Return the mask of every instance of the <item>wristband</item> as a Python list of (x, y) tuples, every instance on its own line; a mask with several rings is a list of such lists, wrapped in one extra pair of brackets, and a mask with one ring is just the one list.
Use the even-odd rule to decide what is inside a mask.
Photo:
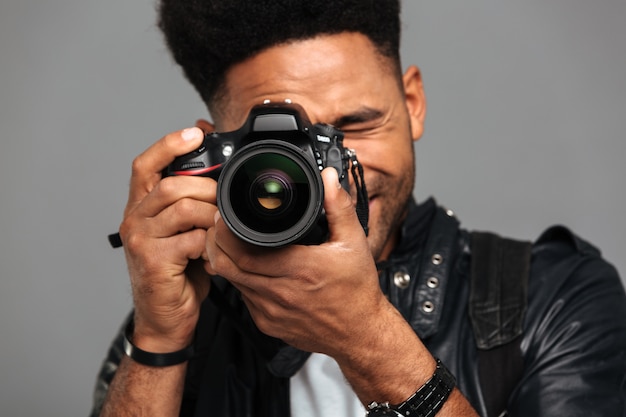
[(438, 358), (436, 368), (432, 377), (410, 397), (404, 402), (398, 405), (391, 405), (387, 402), (383, 403), (372, 402), (368, 407), (367, 417), (432, 417), (440, 410), (454, 388), (456, 382), (454, 377), (441, 362)]
[(144, 365), (156, 367), (164, 367), (176, 365), (186, 362), (194, 355), (194, 348), (193, 343), (185, 348), (176, 352), (164, 353), (152, 353), (143, 350), (134, 345), (131, 341), (134, 328), (134, 321), (131, 319), (125, 328), (123, 344), (126, 355), (136, 362)]

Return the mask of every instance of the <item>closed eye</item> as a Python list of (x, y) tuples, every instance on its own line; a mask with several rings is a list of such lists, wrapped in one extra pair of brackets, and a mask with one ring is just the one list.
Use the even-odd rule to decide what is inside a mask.
[(340, 117), (330, 124), (345, 132), (357, 132), (369, 130), (379, 125), (384, 116), (382, 111), (368, 107), (362, 107), (356, 111)]

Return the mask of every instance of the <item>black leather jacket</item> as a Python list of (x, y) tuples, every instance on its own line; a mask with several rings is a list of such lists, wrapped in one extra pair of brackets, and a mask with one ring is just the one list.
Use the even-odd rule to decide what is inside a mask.
[[(508, 399), (508, 415), (526, 417), (553, 416), (626, 416), (626, 295), (616, 270), (601, 258), (599, 251), (564, 228), (557, 226), (544, 233), (533, 245), (528, 294), (528, 307), (524, 321), (521, 345), (524, 361), (523, 375)], [(440, 359), (456, 377), (458, 387), (481, 415), (486, 416), (484, 399), (478, 377), (476, 345), (468, 313), (470, 249), (468, 232), (461, 229), (452, 214), (430, 201), (419, 206), (412, 203), (402, 231), (401, 241), (387, 262), (379, 267), (381, 287), (433, 354)], [(255, 327), (233, 288), (222, 279), (214, 283), (215, 292), (204, 303), (196, 337), (197, 356), (189, 364), (181, 416), (289, 416), (289, 378), (306, 359), (306, 355), (260, 333)], [(122, 338), (117, 334), (97, 380), (92, 416), (97, 416), (122, 354)]]

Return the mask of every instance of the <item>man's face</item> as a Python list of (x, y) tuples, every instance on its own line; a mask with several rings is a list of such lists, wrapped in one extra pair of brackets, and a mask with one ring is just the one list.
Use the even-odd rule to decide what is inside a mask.
[(414, 183), (414, 165), (413, 142), (421, 135), (425, 105), (419, 73), (413, 66), (400, 81), (390, 61), (379, 54), (366, 36), (352, 33), (341, 33), (272, 47), (233, 67), (227, 73), (223, 97), (220, 101), (219, 115), (215, 115), (216, 129), (223, 132), (238, 129), (246, 119), (251, 108), (266, 101), (283, 102), (287, 99), (302, 106), (312, 123), (329, 123), (345, 132), (344, 146), (355, 150), (365, 172), (365, 181), (370, 199), (370, 234), (368, 239), (374, 258), (380, 260), (385, 259), (397, 241), (399, 225), (405, 214), (406, 203), (412, 192)]

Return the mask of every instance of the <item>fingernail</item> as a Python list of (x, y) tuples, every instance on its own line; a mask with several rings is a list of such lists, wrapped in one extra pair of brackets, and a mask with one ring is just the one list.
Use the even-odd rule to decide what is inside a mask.
[(181, 137), (186, 141), (190, 141), (199, 138), (202, 133), (200, 129), (195, 127), (191, 128), (184, 129), (181, 133)]

